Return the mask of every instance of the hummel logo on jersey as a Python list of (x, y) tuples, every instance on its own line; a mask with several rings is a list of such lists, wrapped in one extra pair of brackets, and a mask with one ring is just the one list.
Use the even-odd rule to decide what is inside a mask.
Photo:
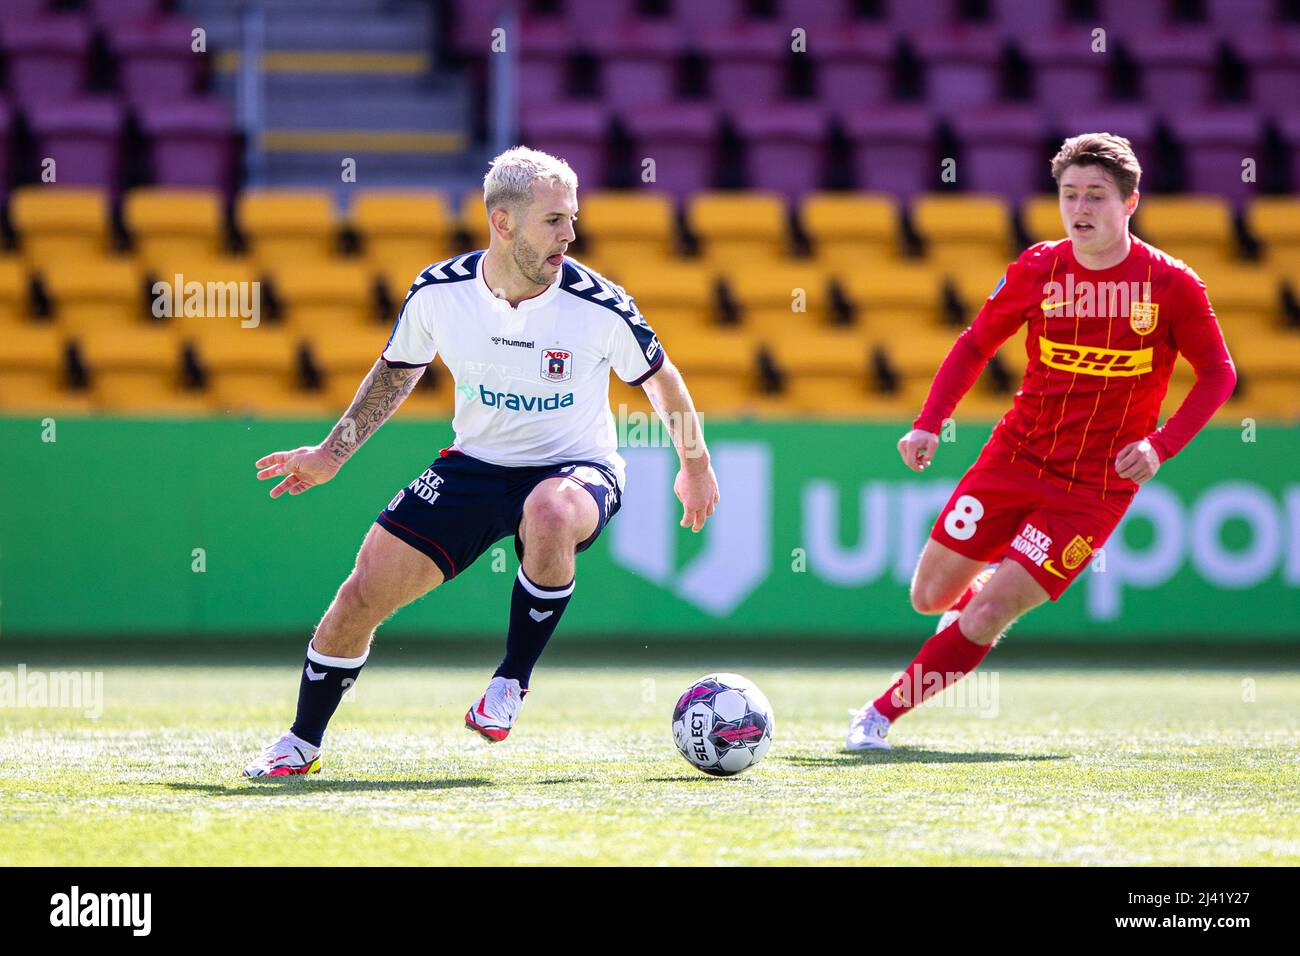
[(529, 615), (534, 621), (539, 623), (545, 620), (554, 614), (553, 610), (541, 612), (534, 608), (530, 608)]
[(323, 680), (327, 676), (326, 673), (319, 673), (314, 671), (309, 662), (305, 669), (305, 674), (309, 681), (314, 681), (312, 682)]
[(574, 403), (574, 392), (556, 393), (546, 397), (521, 395), (513, 392), (498, 392), (490, 390), (480, 383), (479, 396), (484, 406), (491, 408), (501, 408), (517, 411), (533, 412), (571, 407)]
[(520, 348), (533, 349), (535, 346), (535, 342), (531, 340), (527, 341), (515, 340), (498, 336), (494, 336), (490, 338), (494, 345), (501, 345)]

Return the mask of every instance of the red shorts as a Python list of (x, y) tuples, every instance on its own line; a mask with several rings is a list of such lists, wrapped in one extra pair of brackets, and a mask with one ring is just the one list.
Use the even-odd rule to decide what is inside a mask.
[(930, 538), (964, 556), (986, 562), (1010, 559), (1021, 564), (1056, 602), (1078, 575), (1087, 567), (1094, 552), (1102, 547), (1128, 508), (1132, 495), (1105, 501), (1086, 492), (1070, 492), (1013, 463), (997, 447), (988, 447), (963, 477), (934, 524)]

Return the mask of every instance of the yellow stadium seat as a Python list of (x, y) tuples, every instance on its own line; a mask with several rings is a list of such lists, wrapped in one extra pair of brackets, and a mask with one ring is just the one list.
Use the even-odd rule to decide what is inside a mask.
[(102, 258), (109, 253), (109, 204), (105, 191), (92, 188), (27, 185), (14, 190), (9, 207), (10, 217), (21, 244), (22, 257), (31, 265), (42, 266), (51, 262), (73, 262)]
[(144, 283), (136, 265), (127, 259), (90, 259), (77, 261), (51, 261), (41, 268), (41, 276), (54, 305), (55, 316), (60, 326), (69, 331), (79, 331), (109, 325), (123, 326), (137, 324), (150, 314)]
[(817, 265), (799, 262), (772, 263), (768, 268), (731, 267), (726, 273), (730, 290), (741, 308), (741, 321), (745, 328), (764, 337), (796, 335), (825, 326), (830, 323), (828, 273)]
[(952, 268), (947, 275), (964, 307), (966, 323), (973, 321), (1006, 272), (1006, 265), (986, 261), (982, 263), (974, 263), (969, 266)]
[[(209, 329), (202, 336), (190, 339), (201, 365), (209, 375), (209, 393), (214, 408), (241, 414), (292, 408), (303, 397), (298, 385), (298, 340), (288, 331), (263, 326), (248, 329), (228, 328)], [(315, 398), (315, 405), (323, 406), (322, 398)], [(312, 404), (309, 396), (302, 404)]]
[(370, 331), (348, 328), (332, 329), (323, 334), (313, 334), (309, 341), (309, 349), (325, 379), (325, 392), (330, 402), (342, 411), (350, 404), (362, 380), (378, 359), (385, 345), (387, 336), (385, 330), (377, 327)]
[(687, 216), (689, 227), (698, 239), (703, 257), (717, 265), (751, 266), (782, 259), (786, 254), (787, 217), (784, 198), (778, 194), (766, 192), (706, 192), (694, 194), (688, 201)]
[[(435, 418), (450, 419), (454, 413), (455, 401), (455, 381), (439, 359), (423, 375), (419, 383), (395, 413), (394, 418), (420, 419)], [(445, 438), (445, 444), (450, 445), (454, 436), (449, 432)]]
[(214, 190), (161, 187), (142, 187), (129, 192), (123, 202), (123, 221), (133, 239), (139, 261), (148, 268), (165, 258), (184, 255), (196, 258), (211, 258), (221, 255), (223, 247), (223, 231), (220, 193)]
[(1141, 198), (1135, 218), (1134, 232), (1146, 241), (1177, 258), (1183, 259), (1195, 268), (1202, 264), (1227, 261), (1235, 257), (1236, 249), (1231, 211), (1228, 201), (1221, 196), (1154, 196)]
[(157, 313), (159, 318), (169, 318), (180, 329), (200, 335), (208, 331), (262, 324), (268, 317), (262, 284), (258, 272), (250, 260), (242, 257), (198, 258), (179, 257), (150, 276), (150, 310)]
[(1282, 319), (1281, 284), (1277, 276), (1269, 269), (1251, 265), (1232, 265), (1196, 271), (1205, 283), (1211, 304), (1229, 341), (1236, 332), (1245, 327), (1263, 331), (1280, 328)]
[(825, 418), (861, 418), (867, 416), (875, 398), (869, 383), (864, 379), (806, 373), (789, 376), (782, 397), (786, 410), (793, 416)]
[(443, 194), (437, 191), (364, 190), (358, 193), (351, 206), (350, 219), (362, 242), (363, 255), (371, 269), (387, 276), (410, 279), (428, 265), (453, 255), (450, 239), (453, 224)]
[(1293, 196), (1269, 196), (1252, 198), (1246, 210), (1245, 220), (1248, 230), (1262, 243), (1265, 260), (1276, 268), (1284, 269), (1294, 277), (1300, 277), (1300, 198)]
[(1012, 234), (1009, 208), (1004, 197), (984, 194), (952, 195), (929, 194), (914, 199), (911, 211), (913, 224), (924, 242), (926, 258), (932, 263), (946, 267), (987, 260), (1005, 264), (1011, 254)]
[[(704, 329), (681, 330), (669, 341), (664, 342), (665, 351), (676, 366), (688, 375), (710, 375), (729, 376), (747, 380), (756, 373), (756, 341), (745, 332), (732, 328), (708, 328)], [(691, 381), (688, 377), (688, 388)]]
[(698, 372), (689, 378), (688, 387), (697, 411), (704, 421), (704, 428), (708, 428), (707, 419), (711, 416), (726, 418), (745, 416), (751, 414), (760, 397), (757, 392), (753, 378), (708, 372)]
[(871, 267), (897, 259), (900, 228), (897, 203), (892, 195), (880, 193), (828, 193), (812, 193), (804, 198), (800, 207), (801, 225), (812, 242), (815, 256), (820, 263), (830, 268), (847, 268)]
[(177, 331), (169, 328), (132, 327), (125, 329), (96, 329), (83, 332), (77, 339), (81, 356), (89, 369), (92, 394), (98, 407), (114, 411), (143, 411), (167, 409), (176, 406), (180, 364), (180, 340)]
[(5, 328), (0, 336), (0, 410), (20, 410), (39, 409), (48, 403), (51, 397), (62, 390), (66, 338), (62, 331), (47, 325), (14, 325)]
[(693, 262), (668, 261), (661, 264), (628, 259), (620, 261), (608, 274), (609, 278), (623, 287), (632, 298), (648, 323), (664, 341), (670, 340), (679, 329), (705, 328), (716, 320), (714, 305), (717, 272), (706, 265)]
[(1300, 420), (1300, 391), (1294, 377), (1285, 380), (1265, 379), (1248, 381), (1241, 397), (1224, 405), (1225, 416), (1231, 415), (1233, 424), (1240, 424), (1241, 418), (1248, 417), (1264, 420), (1294, 423)]
[(458, 222), (460, 229), (469, 237), (469, 247), (464, 251), (487, 249), (489, 242), (489, 228), (482, 189), (476, 189), (465, 193), (462, 197), (458, 213)]
[(625, 383), (614, 374), (610, 380), (609, 396), (611, 408), (614, 414), (616, 426), (626, 423), (629, 428), (635, 424), (626, 417), (634, 413), (645, 416), (649, 419), (649, 427), (658, 428), (653, 421), (658, 418), (642, 386), (632, 386)]
[(301, 331), (326, 329), (349, 326), (358, 327), (374, 324), (376, 320), (374, 298), (373, 276), (363, 264), (353, 260), (312, 261), (299, 260), (273, 268), (271, 275), (283, 305), (286, 324)]
[(0, 327), (25, 321), (28, 311), (29, 279), (27, 271), (20, 259), (12, 256), (0, 257)]
[(1059, 198), (1056, 194), (1046, 194), (1027, 198), (1022, 203), (1020, 213), (1022, 226), (1032, 244), (1047, 241), (1053, 241), (1066, 238), (1065, 230), (1060, 211)]
[(661, 262), (673, 257), (675, 228), (673, 202), (666, 194), (648, 191), (592, 191), (581, 195), (579, 202), (579, 214), (575, 229), (584, 244), (584, 259), (598, 260), (608, 266), (622, 261)]
[(326, 190), (254, 189), (243, 192), (237, 201), (236, 216), (239, 230), (247, 237), (252, 256), (261, 264), (267, 265), (296, 260), (316, 260), (332, 257), (336, 249), (336, 227), (331, 194)]
[(873, 328), (876, 344), (883, 348), (892, 365), (906, 378), (924, 378), (927, 382), (931, 380), (959, 334), (960, 330), (918, 327), (900, 321), (880, 325)]
[(855, 329), (823, 329), (799, 335), (774, 338), (765, 341), (779, 369), (791, 375), (842, 379), (865, 384), (871, 377), (872, 342)]
[(1275, 331), (1241, 335), (1229, 343), (1229, 350), (1237, 366), (1248, 380), (1264, 378), (1274, 378), (1287, 381), (1300, 393), (1300, 333), (1289, 331)]
[(942, 319), (941, 283), (939, 273), (928, 265), (907, 263), (885, 267), (839, 272), (838, 277), (846, 293), (857, 309), (857, 321), (871, 326), (878, 316), (902, 317), (914, 325), (937, 325)]

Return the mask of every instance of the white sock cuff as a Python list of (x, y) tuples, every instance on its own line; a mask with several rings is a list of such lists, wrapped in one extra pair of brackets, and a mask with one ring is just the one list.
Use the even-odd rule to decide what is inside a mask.
[(310, 639), (307, 650), (307, 658), (313, 662), (325, 666), (348, 669), (360, 668), (367, 660), (369, 651), (357, 658), (334, 657), (321, 654), (314, 647)]
[(570, 581), (568, 585), (558, 589), (550, 589), (537, 585), (528, 578), (521, 567), (518, 573), (517, 578), (526, 591), (534, 597), (544, 600), (558, 599), (570, 596), (573, 592), (577, 579)]

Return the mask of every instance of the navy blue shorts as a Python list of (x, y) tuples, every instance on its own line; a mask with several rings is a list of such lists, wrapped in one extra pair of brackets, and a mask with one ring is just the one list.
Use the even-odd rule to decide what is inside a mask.
[(614, 474), (604, 465), (589, 461), (539, 466), (510, 467), (488, 463), (459, 452), (444, 450), (433, 464), (395, 496), (375, 520), (381, 527), (431, 558), (448, 581), (466, 569), (496, 542), (513, 534), (516, 554), (522, 560), (522, 544), (518, 532), (526, 498), (539, 483), (551, 477), (569, 477), (587, 490), (596, 502), (600, 516), (593, 534), (577, 546), (578, 553), (589, 548), (621, 505), (621, 492)]

